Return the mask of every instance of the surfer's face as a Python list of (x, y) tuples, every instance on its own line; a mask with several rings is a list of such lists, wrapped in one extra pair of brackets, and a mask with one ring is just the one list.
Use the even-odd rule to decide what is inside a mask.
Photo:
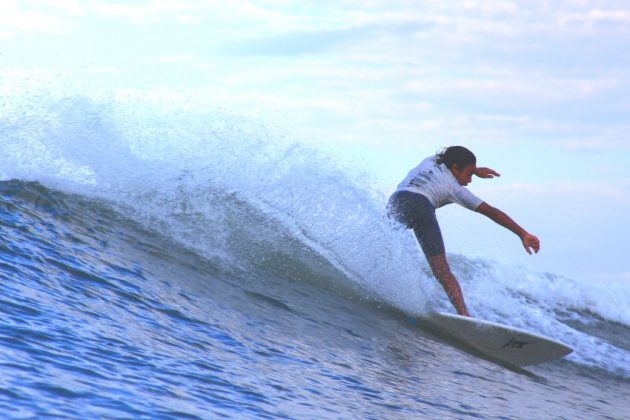
[(476, 164), (471, 164), (460, 168), (458, 164), (453, 164), (451, 171), (454, 176), (460, 185), (465, 186), (469, 184), (472, 180), (472, 176), (476, 168)]

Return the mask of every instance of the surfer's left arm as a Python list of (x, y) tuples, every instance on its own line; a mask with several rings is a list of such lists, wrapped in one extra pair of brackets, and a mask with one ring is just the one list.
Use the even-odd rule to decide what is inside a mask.
[(534, 253), (538, 253), (540, 246), (540, 241), (536, 236), (529, 233), (502, 211), (483, 202), (477, 207), (476, 211), (486, 216), (498, 224), (518, 235), (521, 240), (526, 251), (531, 255), (533, 249)]

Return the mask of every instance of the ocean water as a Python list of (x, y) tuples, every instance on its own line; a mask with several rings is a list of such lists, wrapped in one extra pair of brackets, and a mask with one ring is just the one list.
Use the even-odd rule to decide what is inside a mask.
[(512, 369), (475, 356), (469, 350), (409, 321), (431, 310), (450, 310), (449, 304), (430, 274), (411, 234), (395, 230), (383, 216), (386, 197), (365, 187), (363, 176), (345, 168), (331, 156), (275, 136), (265, 126), (206, 105), (170, 105), (144, 97), (98, 98), (37, 95), (4, 100), (0, 117), (0, 413), (2, 417), (131, 418), (630, 418), (630, 290), (622, 280), (604, 285), (580, 282), (557, 273), (541, 273), (490, 260), (450, 254), (452, 268), (460, 280), (473, 316), (521, 327), (560, 340), (576, 350), (564, 359), (525, 369)]

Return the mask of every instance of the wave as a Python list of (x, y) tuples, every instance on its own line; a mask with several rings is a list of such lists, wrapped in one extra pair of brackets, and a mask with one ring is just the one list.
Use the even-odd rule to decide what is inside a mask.
[[(449, 310), (448, 301), (431, 276), (412, 235), (395, 229), (383, 216), (385, 197), (367, 188), (369, 176), (341, 167), (333, 157), (270, 134), (265, 127), (208, 106), (176, 107), (142, 98), (96, 100), (83, 97), (67, 97), (48, 101), (16, 99), (0, 121), (0, 174), (2, 179), (20, 181), (2, 182), (3, 194), (16, 191), (35, 205), (67, 217), (66, 223), (80, 223), (98, 229), (83, 212), (87, 205), (96, 206), (119, 223), (134, 223), (166, 240), (159, 254), (169, 256), (168, 246), (182, 247), (203, 260), (225, 276), (250, 282), (263, 282), (277, 279), (314, 284), (349, 297), (373, 301), (410, 314), (421, 314), (432, 309)], [(461, 282), (473, 315), (533, 330), (566, 342), (577, 350), (570, 358), (582, 364), (627, 373), (630, 357), (629, 343), (597, 335), (589, 325), (602, 321), (613, 330), (630, 326), (630, 290), (622, 283), (607, 288), (577, 282), (561, 276), (459, 255), (450, 255), (451, 266)]]
[(83, 98), (65, 98), (46, 106), (38, 105), (38, 113), (21, 114), (22, 104), (10, 118), (12, 125), (3, 125), (0, 136), (7, 146), (0, 158), (5, 178), (37, 181), (52, 188), (103, 200), (115, 206), (124, 215), (149, 227), (155, 227), (181, 244), (212, 260), (224, 260), (226, 265), (246, 270), (271, 258), (266, 252), (294, 239), (324, 257), (328, 264), (344, 274), (350, 286), (364, 289), (395, 305), (411, 311), (422, 310), (425, 300), (418, 284), (418, 259), (406, 252), (404, 245), (394, 245), (401, 234), (392, 232), (372, 194), (362, 189), (336, 166), (333, 160), (305, 146), (278, 141), (262, 128), (221, 113), (177, 112), (157, 106), (139, 111), (136, 103), (101, 103)]

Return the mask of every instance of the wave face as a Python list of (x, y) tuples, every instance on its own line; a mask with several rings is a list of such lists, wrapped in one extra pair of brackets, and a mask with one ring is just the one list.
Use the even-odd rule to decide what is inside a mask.
[[(422, 404), (401, 394), (391, 374), (376, 368), (374, 336), (393, 345), (382, 357), (408, 360), (391, 368), (408, 369), (411, 357), (421, 366), (446, 366), (455, 355), (400, 321), (399, 314), (418, 315), (430, 310), (450, 310), (447, 300), (433, 280), (412, 236), (396, 229), (382, 216), (386, 198), (368, 188), (370, 177), (343, 168), (332, 157), (272, 135), (264, 127), (203, 105), (171, 106), (144, 98), (109, 100), (69, 97), (52, 100), (16, 99), (6, 105), (0, 125), (0, 220), (3, 240), (0, 264), (3, 298), (0, 308), (6, 316), (1, 344), (5, 350), (2, 362), (13, 378), (2, 390), (24, 413), (45, 414), (61, 410), (60, 400), (75, 408), (87, 399), (94, 415), (192, 414), (296, 415), (302, 405), (324, 417), (332, 414), (317, 404), (326, 399), (337, 414), (357, 415), (350, 404), (358, 391), (369, 403), (357, 412), (382, 413), (457, 415), (459, 408), (429, 399)], [(559, 396), (559, 405), (593, 391), (588, 379), (594, 372), (616, 385), (630, 379), (630, 289), (622, 282), (605, 285), (583, 284), (563, 276), (507, 266), (493, 261), (450, 255), (451, 264), (475, 316), (532, 330), (567, 343), (576, 351), (552, 369), (583, 386)], [(613, 385), (601, 396), (603, 410), (615, 408)], [(523, 389), (546, 394), (535, 382), (521, 377)], [(413, 353), (419, 344), (435, 348), (424, 355)], [(553, 412), (553, 402), (537, 411), (531, 415)], [(454, 386), (462, 377), (452, 373), (452, 381), (439, 386)], [(317, 380), (311, 384), (301, 371), (311, 372)]]

